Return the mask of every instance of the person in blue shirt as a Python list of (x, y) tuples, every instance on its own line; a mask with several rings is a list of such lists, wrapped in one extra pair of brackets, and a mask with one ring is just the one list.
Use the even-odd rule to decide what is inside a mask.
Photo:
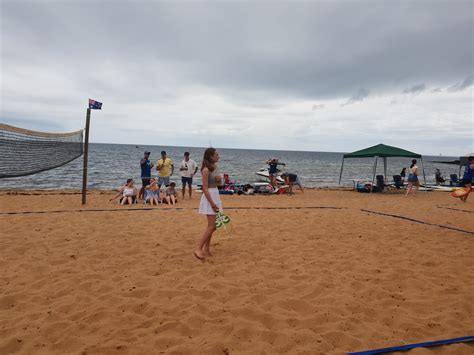
[(469, 189), (468, 193), (464, 196), (460, 197), (461, 201), (466, 202), (467, 199), (469, 195), (472, 190), (472, 181), (474, 177), (474, 156), (470, 156), (467, 163), (465, 164), (464, 165), (465, 169), (462, 181), (463, 185), (464, 184), (465, 188)]
[(150, 156), (150, 152), (145, 150), (143, 159), (140, 160), (141, 172), (142, 186), (139, 192), (139, 198), (144, 198), (145, 187), (149, 185), (150, 185), (151, 174), (151, 170), (153, 166), (149, 158)]

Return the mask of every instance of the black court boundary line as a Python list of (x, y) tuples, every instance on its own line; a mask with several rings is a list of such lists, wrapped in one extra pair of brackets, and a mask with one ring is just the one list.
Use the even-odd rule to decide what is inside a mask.
[[(70, 213), (93, 212), (119, 212), (142, 211), (168, 211), (197, 210), (195, 208), (174, 207), (176, 208), (144, 208), (102, 209), (89, 209), (67, 210), (36, 211), (7, 212), (1, 212), (0, 215), (11, 215), (34, 214), (42, 214), (65, 213)], [(346, 207), (318, 206), (306, 206), (301, 207), (226, 207), (225, 210), (278, 210), (301, 209), (332, 209), (337, 210), (346, 209)]]
[(304, 206), (300, 207), (227, 207), (223, 209), (228, 210), (280, 210), (299, 209), (332, 209), (336, 210), (347, 209), (346, 207), (342, 207), (322, 206)]
[(474, 213), (474, 211), (467, 210), (461, 209), (452, 208), (448, 207), (437, 206), (437, 208), (444, 209), (446, 209), (456, 211), (471, 213)]
[(441, 228), (452, 230), (465, 233), (474, 235), (474, 232), (447, 226), (432, 223), (414, 219), (412, 218), (401, 216), (383, 213), (364, 209), (360, 209), (361, 211), (379, 215), (387, 216), (401, 219), (406, 220), (417, 223), (422, 224), (440, 227)]
[(153, 210), (161, 211), (184, 210), (184, 208), (172, 208), (174, 209), (168, 208), (164, 209), (152, 208), (126, 208), (122, 209), (89, 209), (67, 210), (62, 210), (40, 211), (32, 211), (12, 212), (8, 212), (0, 213), (0, 215), (10, 215), (33, 214), (43, 214), (64, 213), (71, 213), (94, 212), (119, 212), (142, 211), (155, 211)]

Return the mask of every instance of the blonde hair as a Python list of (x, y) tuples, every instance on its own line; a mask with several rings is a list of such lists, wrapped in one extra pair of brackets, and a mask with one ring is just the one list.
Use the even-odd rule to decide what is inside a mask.
[(208, 168), (210, 172), (212, 172), (216, 169), (215, 164), (212, 160), (212, 156), (215, 154), (216, 150), (215, 148), (207, 148), (204, 153), (201, 169), (201, 172), (204, 168)]

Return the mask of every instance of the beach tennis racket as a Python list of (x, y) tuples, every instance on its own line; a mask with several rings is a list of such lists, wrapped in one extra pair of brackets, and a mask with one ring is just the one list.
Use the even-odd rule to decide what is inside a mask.
[(454, 190), (451, 194), (452, 197), (458, 198), (462, 197), (466, 195), (470, 192), (471, 189), (469, 188), (461, 188)]
[(232, 225), (230, 217), (224, 214), (224, 213), (220, 211), (216, 213), (216, 218), (215, 223), (216, 231), (221, 234), (227, 235), (228, 234), (232, 231)]

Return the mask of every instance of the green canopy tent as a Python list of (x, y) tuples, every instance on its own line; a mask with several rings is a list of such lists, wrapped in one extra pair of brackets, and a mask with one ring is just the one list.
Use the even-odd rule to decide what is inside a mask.
[(344, 166), (344, 162), (346, 158), (364, 158), (373, 157), (374, 159), (373, 176), (372, 185), (374, 184), (375, 180), (377, 164), (378, 158), (382, 158), (384, 166), (384, 178), (387, 182), (387, 157), (398, 157), (419, 158), (421, 162), (424, 182), (426, 187), (426, 180), (425, 173), (423, 165), (422, 156), (419, 154), (395, 147), (382, 144), (379, 144), (374, 146), (351, 153), (344, 154), (342, 162), (339, 180), (339, 186), (341, 181)]

